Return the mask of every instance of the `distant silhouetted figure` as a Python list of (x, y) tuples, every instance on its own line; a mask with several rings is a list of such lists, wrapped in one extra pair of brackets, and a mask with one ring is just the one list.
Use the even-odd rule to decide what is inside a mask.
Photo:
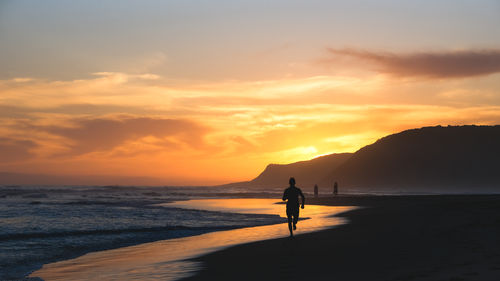
[(314, 189), (314, 197), (317, 198), (318, 196), (318, 186), (319, 185), (315, 184)]
[[(300, 188), (295, 186), (295, 180), (292, 176), (289, 180), (290, 185), (284, 192), (283, 197), (283, 201), (288, 200), (286, 204), (286, 212), (288, 220), (288, 225), (291, 237), (293, 237), (293, 232), (296, 228), (296, 225), (298, 221), (299, 215), (299, 201), (298, 197), (301, 196), (302, 200), (301, 208), (303, 209), (305, 202), (305, 198)], [(293, 231), (292, 228), (292, 221), (293, 223)]]
[(338, 194), (338, 183), (336, 182), (334, 182), (333, 193), (335, 196)]

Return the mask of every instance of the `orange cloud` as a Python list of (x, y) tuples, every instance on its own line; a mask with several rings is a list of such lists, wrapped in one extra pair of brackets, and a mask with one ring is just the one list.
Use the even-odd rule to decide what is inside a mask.
[(36, 143), (30, 140), (22, 140), (10, 138), (0, 137), (0, 162), (4, 162), (8, 163), (20, 161), (29, 159), (35, 156), (34, 155), (31, 150), (36, 147), (38, 147)]
[(328, 76), (262, 81), (228, 81), (199, 84), (174, 81), (152, 75), (130, 75), (122, 73), (103, 72), (90, 79), (69, 81), (49, 81), (33, 79), (24, 82), (0, 81), (0, 151), (16, 151), (0, 163), (0, 171), (59, 174), (80, 174), (151, 176), (165, 179), (165, 183), (206, 184), (250, 179), (255, 176), (269, 163), (287, 163), (312, 158), (321, 154), (353, 151), (387, 134), (419, 126), (500, 123), (500, 101), (495, 94), (499, 86), (497, 75), (471, 80), (404, 80), (396, 83), (387, 76), (379, 75), (364, 78)]
[(148, 117), (115, 116), (114, 118), (77, 118), (69, 120), (69, 126), (54, 125), (44, 126), (26, 124), (26, 129), (48, 133), (62, 138), (66, 144), (68, 150), (65, 154), (76, 155), (99, 151), (111, 151), (127, 142), (134, 141), (148, 137), (152, 137), (156, 138), (156, 145), (163, 149), (178, 149), (183, 146), (188, 146), (194, 149), (203, 146), (203, 137), (208, 132), (208, 128), (190, 120), (156, 118)]

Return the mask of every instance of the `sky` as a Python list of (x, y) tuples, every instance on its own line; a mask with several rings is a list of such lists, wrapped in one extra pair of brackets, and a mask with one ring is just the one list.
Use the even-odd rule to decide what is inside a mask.
[(255, 177), (270, 163), (290, 163), (332, 153), (352, 152), (386, 135), (423, 126), (477, 124), (489, 125), (500, 124), (500, 4), (499, 0), (379, 1), (259, 1), (218, 0), (200, 1), (115, 1), (97, 0), (75, 1), (0, 0), (0, 172), (63, 175), (138, 176), (159, 178), (166, 185), (203, 185), (249, 180)]

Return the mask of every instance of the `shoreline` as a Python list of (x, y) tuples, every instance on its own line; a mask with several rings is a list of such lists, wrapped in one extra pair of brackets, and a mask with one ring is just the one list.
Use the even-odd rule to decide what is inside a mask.
[[(32, 273), (29, 277), (40, 277), (46, 280), (92, 280), (99, 279), (132, 280), (176, 280), (183, 277), (193, 275), (203, 265), (190, 259), (235, 245), (272, 238), (288, 236), (288, 229), (285, 224), (286, 219), (282, 217), (282, 223), (260, 226), (256, 226), (224, 231), (217, 231), (200, 235), (159, 241), (105, 251), (89, 253), (74, 259), (44, 265), (41, 269)], [(279, 200), (273, 199), (202, 199), (196, 200), (183, 201), (165, 206), (226, 212), (253, 214), (284, 214), (284, 206), (280, 204), (274, 204)], [(304, 211), (303, 215), (312, 219), (299, 221), (300, 232), (313, 231), (344, 223), (342, 218), (331, 217), (330, 214), (342, 212), (350, 208), (344, 207), (311, 206)]]
[[(32, 197), (25, 198), (20, 196), (12, 198), (3, 205), (2, 211), (7, 210), (6, 214), (13, 214), (12, 218), (8, 218), (0, 236), (2, 247), (0, 269), (0, 280), (20, 280), (41, 269), (44, 265), (77, 258), (89, 253), (110, 250), (152, 242), (191, 236), (217, 231), (235, 229), (252, 225), (264, 225), (277, 223), (277, 219), (270, 216), (247, 216), (190, 210), (171, 209), (153, 206), (161, 202), (167, 203), (167, 200), (149, 200), (143, 197), (138, 200), (132, 200), (124, 196), (114, 201), (109, 200), (109, 206), (101, 207), (108, 203), (79, 195), (57, 201), (57, 195), (46, 191), (48, 195), (43, 197), (42, 203), (34, 205), (28, 203)], [(23, 224), (15, 225), (11, 222), (17, 218), (26, 219), (24, 232), (14, 229), (11, 225), (23, 227)], [(36, 231), (29, 229), (30, 224), (39, 227)], [(73, 223), (72, 216), (76, 216), (75, 222), (83, 222), (82, 227), (77, 223)], [(48, 219), (38, 216), (43, 213)], [(86, 220), (93, 221), (85, 226)], [(93, 213), (97, 216), (87, 216)]]
[(337, 216), (347, 218), (350, 222), (334, 228), (311, 233), (297, 235), (295, 239), (282, 238), (255, 242), (232, 247), (193, 259), (205, 266), (195, 275), (181, 280), (188, 281), (207, 280), (383, 280), (500, 280), (500, 247), (497, 242), (500, 231), (500, 195), (420, 195), (418, 196), (348, 196), (309, 198), (307, 203), (339, 206), (354, 205), (366, 207), (342, 213)]
[[(497, 237), (500, 232), (500, 195), (405, 195), (383, 196), (342, 195), (335, 197), (307, 198), (306, 207), (318, 204), (326, 206), (361, 206), (361, 208), (340, 213), (334, 217), (350, 221), (336, 227), (303, 234), (297, 233), (294, 240), (286, 237), (262, 240), (223, 247), (195, 257), (187, 257), (185, 261), (193, 265), (194, 274), (182, 276), (184, 281), (205, 280), (308, 280), (444, 280), (500, 280), (500, 248), (497, 244)], [(151, 270), (147, 276), (151, 277), (155, 276), (155, 270)], [(150, 279), (169, 279), (163, 277)]]

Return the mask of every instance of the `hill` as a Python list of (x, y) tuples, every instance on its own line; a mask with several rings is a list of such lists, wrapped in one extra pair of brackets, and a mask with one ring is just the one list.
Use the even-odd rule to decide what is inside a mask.
[(450, 190), (475, 192), (481, 190), (500, 190), (500, 126), (452, 126), (444, 127), (438, 126), (408, 130), (382, 138), (370, 145), (364, 147), (355, 153), (320, 183), (327, 184), (337, 180), (343, 187), (361, 189), (430, 191)]
[(284, 165), (271, 164), (257, 177), (249, 182), (240, 183), (241, 186), (274, 188), (286, 186), (290, 176), (297, 178), (297, 185), (310, 192), (315, 183), (320, 186), (320, 191), (331, 187), (336, 180), (341, 191), (371, 192), (375, 191), (408, 192), (480, 192), (500, 191), (500, 126), (469, 126), (426, 127), (408, 130), (381, 138), (374, 143), (364, 147), (354, 153), (333, 154), (295, 163)]

